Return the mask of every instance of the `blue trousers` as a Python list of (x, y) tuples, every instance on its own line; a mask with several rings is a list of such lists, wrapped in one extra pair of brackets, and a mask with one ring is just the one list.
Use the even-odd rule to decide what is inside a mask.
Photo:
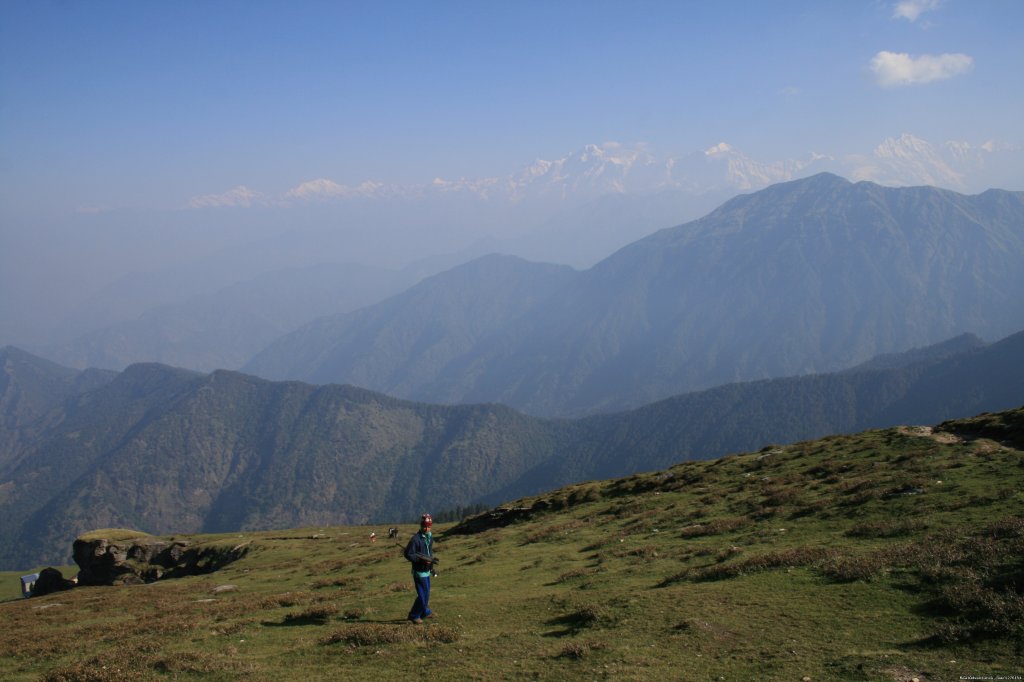
[(413, 577), (417, 597), (407, 617), (411, 620), (418, 618), (425, 618), (432, 613), (428, 606), (430, 593), (430, 577), (419, 577), (414, 572)]

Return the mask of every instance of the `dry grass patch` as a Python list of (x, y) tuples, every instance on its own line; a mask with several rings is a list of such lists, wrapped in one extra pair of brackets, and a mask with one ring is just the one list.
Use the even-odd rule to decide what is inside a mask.
[(716, 535), (734, 531), (749, 525), (752, 522), (746, 517), (735, 517), (731, 518), (715, 519), (703, 524), (696, 524), (683, 528), (680, 532), (680, 537), (685, 538), (692, 538)]
[(577, 519), (571, 519), (563, 523), (550, 525), (526, 536), (525, 540), (525, 544), (531, 544), (555, 538), (557, 536), (564, 535), (583, 526), (583, 522)]
[(824, 548), (812, 547), (799, 547), (754, 556), (742, 561), (717, 565), (695, 570), (685, 571), (674, 578), (687, 577), (694, 581), (712, 581), (732, 578), (751, 573), (779, 568), (784, 568), (808, 566), (820, 563), (832, 555), (832, 551)]
[(336, 578), (325, 578), (314, 581), (311, 585), (311, 589), (321, 589), (330, 587), (343, 588), (349, 588), (353, 587), (357, 580), (350, 577), (340, 577)]
[(260, 598), (256, 602), (257, 607), (263, 610), (286, 607), (292, 607), (310, 603), (319, 596), (308, 592), (289, 592)]
[(651, 545), (645, 545), (643, 546), (619, 550), (612, 552), (612, 555), (619, 558), (632, 558), (644, 560), (652, 560), (660, 557), (658, 547)]
[(837, 582), (870, 581), (879, 576), (888, 569), (889, 552), (878, 552), (867, 555), (857, 556), (846, 556), (834, 554), (823, 560), (820, 566), (820, 571), (829, 578)]
[(320, 644), (327, 645), (342, 643), (354, 647), (412, 643), (416, 644), (431, 643), (451, 643), (459, 640), (459, 632), (453, 627), (434, 624), (419, 626), (409, 624), (395, 625), (368, 623), (350, 624), (320, 640)]
[(554, 580), (552, 584), (562, 584), (577, 578), (588, 577), (596, 574), (601, 570), (597, 568), (578, 568), (562, 573)]
[(583, 642), (569, 642), (562, 647), (553, 657), (557, 659), (582, 660), (587, 657), (596, 650), (604, 648), (602, 644)]
[(887, 538), (905, 536), (926, 529), (928, 524), (918, 518), (905, 521), (876, 521), (860, 523), (853, 526), (844, 533), (847, 537), (870, 538)]

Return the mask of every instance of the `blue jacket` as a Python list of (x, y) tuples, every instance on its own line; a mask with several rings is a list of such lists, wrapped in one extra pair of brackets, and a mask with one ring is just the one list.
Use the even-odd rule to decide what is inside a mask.
[(433, 556), (432, 551), (432, 541), (428, 542), (424, 532), (420, 531), (412, 536), (405, 549), (404, 554), (405, 558), (412, 563), (412, 567), (413, 571), (422, 573), (430, 571), (432, 565), (430, 560)]

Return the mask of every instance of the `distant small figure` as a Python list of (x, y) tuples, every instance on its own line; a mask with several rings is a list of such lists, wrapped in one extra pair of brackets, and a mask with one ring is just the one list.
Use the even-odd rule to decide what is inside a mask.
[(388, 535), (389, 539), (396, 539), (398, 536), (398, 529), (394, 527), (390, 527), (388, 531)]
[(375, 532), (371, 532), (369, 538), (371, 542), (375, 542), (377, 538), (377, 537)]

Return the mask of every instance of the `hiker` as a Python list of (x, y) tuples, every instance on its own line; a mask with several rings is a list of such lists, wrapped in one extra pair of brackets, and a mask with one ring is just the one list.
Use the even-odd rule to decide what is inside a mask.
[(409, 613), (408, 618), (414, 624), (422, 624), (423, 619), (433, 617), (433, 612), (429, 609), (430, 583), (431, 576), (436, 574), (433, 569), (434, 565), (438, 562), (432, 551), (432, 518), (430, 514), (421, 515), (420, 530), (412, 536), (405, 549), (404, 556), (412, 565), (412, 571), (417, 597)]

